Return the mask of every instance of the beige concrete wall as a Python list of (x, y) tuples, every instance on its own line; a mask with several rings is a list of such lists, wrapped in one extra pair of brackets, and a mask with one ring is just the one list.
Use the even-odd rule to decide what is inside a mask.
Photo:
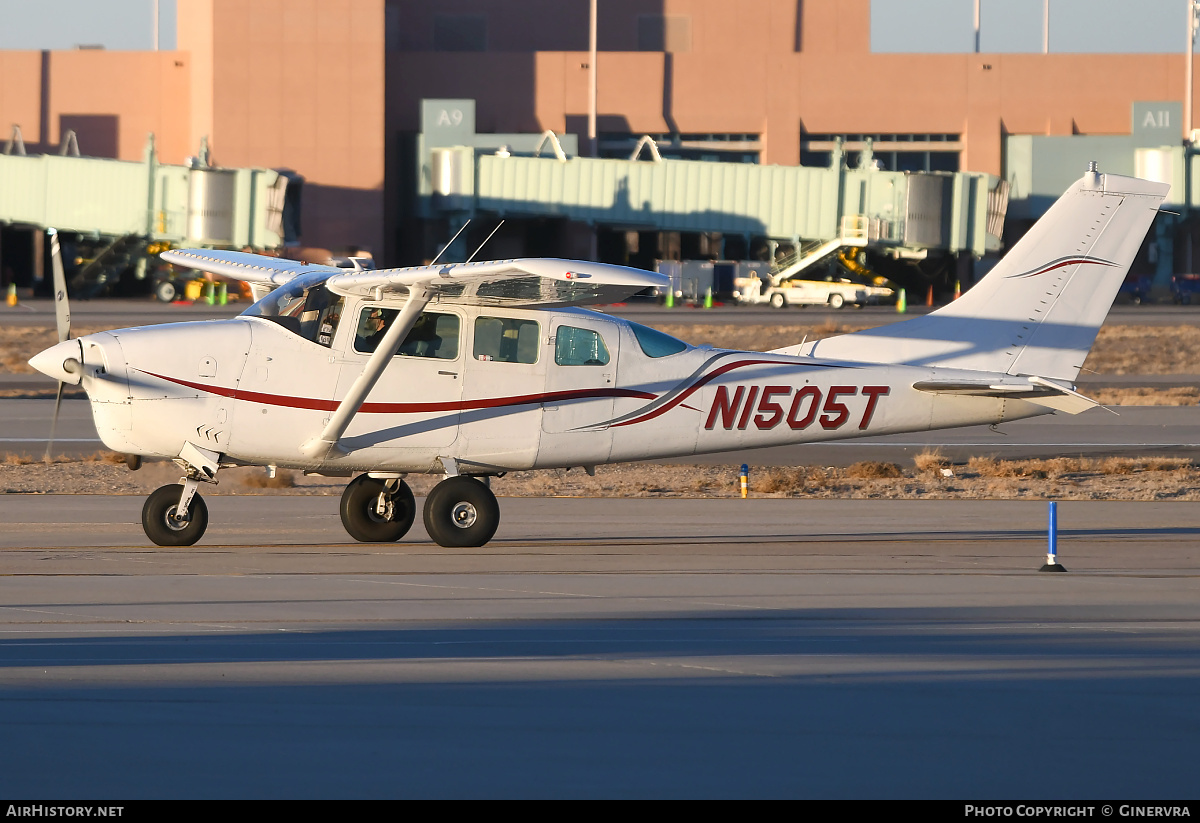
[[(957, 54), (871, 54), (869, 0), (742, 0), (736, 4), (717, 0), (606, 0), (600, 7), (598, 69), (600, 128), (639, 132), (760, 133), (765, 163), (798, 163), (802, 130), (817, 133), (954, 133), (963, 135), (963, 169), (1001, 173), (1003, 133), (1062, 134), (1128, 134), (1133, 101), (1181, 99), (1184, 83), (1183, 55)], [(580, 130), (587, 113), (587, 51), (529, 50), (531, 44), (555, 42), (553, 27), (587, 25), (585, 0), (551, 11), (534, 1), (499, 6), (486, 0), (455, 0), (434, 6), (414, 0), (391, 0), (405, 17), (400, 51), (388, 55), (389, 131), (416, 131), (421, 97), (475, 97), (480, 131)], [(489, 52), (432, 52), (434, 13), (487, 15)], [(658, 13), (691, 17), (691, 51), (671, 55), (636, 51), (637, 16)]]
[(161, 160), (179, 164), (190, 153), (188, 134), (190, 99), (188, 56), (175, 52), (112, 52), (91, 50), (45, 52), (29, 51), (0, 51), (0, 124), (20, 124), (27, 146), (57, 152), (63, 126), (76, 128), (81, 153), (125, 160), (141, 160), (148, 133), (154, 133)]
[(383, 0), (212, 0), (213, 31), (211, 143), (215, 160), (226, 166), (289, 167), (306, 177), (302, 216), (304, 244), (327, 247), (357, 245), (377, 253), (382, 250), (384, 161), (384, 93)]
[(189, 143), (198, 148), (203, 138), (211, 138), (213, 130), (213, 0), (177, 0), (177, 48), (188, 56), (191, 69), (189, 81), (191, 98), (191, 108), (189, 114)]

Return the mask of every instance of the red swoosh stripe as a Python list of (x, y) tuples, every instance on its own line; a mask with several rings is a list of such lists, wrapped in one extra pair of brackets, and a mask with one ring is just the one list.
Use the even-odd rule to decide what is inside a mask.
[(1035, 276), (1046, 273), (1065, 266), (1088, 263), (1090, 263), (1112, 267), (1118, 264), (1097, 258), (1079, 257), (1062, 260), (1039, 269), (1032, 270), (1024, 273), (1008, 276), (1011, 278), (1023, 278)]
[(765, 364), (770, 365), (785, 365), (776, 360), (746, 360), (727, 364), (702, 377), (689, 387), (683, 391), (670, 402), (648, 413), (633, 419), (612, 424), (613, 427), (627, 426), (653, 419), (665, 413), (679, 404), (689, 396), (714, 379), (730, 371), (748, 366)]
[[(457, 411), (562, 402), (571, 400), (610, 397), (628, 397), (652, 400), (658, 395), (641, 391), (621, 389), (581, 389), (573, 390), (461, 401), (414, 403), (363, 403), (358, 411), (362, 413), (375, 413), (408, 414)], [(143, 371), (147, 375), (186, 387), (237, 400), (274, 406), (334, 412), (340, 405), (338, 401), (255, 392), (200, 383)]]

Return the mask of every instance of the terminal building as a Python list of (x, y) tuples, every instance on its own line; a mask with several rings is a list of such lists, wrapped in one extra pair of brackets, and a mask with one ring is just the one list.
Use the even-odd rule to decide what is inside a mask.
[[(872, 51), (872, 0), (598, 0), (595, 63), (590, 62), (589, 0), (353, 0), (325, 1), (177, 0), (177, 49), (163, 52), (0, 51), (0, 123), (18, 124), (27, 153), (57, 154), (70, 131), (84, 155), (141, 162), (150, 132), (161, 163), (193, 166), (204, 144), (217, 168), (274, 170), (303, 187), (296, 224), (301, 244), (338, 253), (371, 252), (382, 265), (407, 265), (430, 259), (468, 217), (476, 218), (462, 248), (481, 242), (501, 216), (509, 221), (490, 243), (484, 256), (543, 255), (590, 257), (651, 267), (657, 259), (758, 258), (811, 248), (854, 230), (888, 275), (923, 277), (943, 288), (958, 277), (969, 283), (972, 261), (993, 255), (1029, 224), (1094, 159), (1102, 170), (1172, 181), (1175, 217), (1161, 217), (1137, 266), (1160, 277), (1191, 270), (1193, 161), (1185, 117), (1185, 54), (897, 53)], [(20, 261), (21, 231), (37, 223), (1, 215), (0, 256)]]

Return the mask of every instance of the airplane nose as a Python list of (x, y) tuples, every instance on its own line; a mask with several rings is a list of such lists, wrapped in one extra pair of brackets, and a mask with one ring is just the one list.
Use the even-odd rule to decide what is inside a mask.
[(31, 367), (55, 380), (77, 386), (81, 382), (83, 374), (83, 358), (81, 343), (76, 339), (59, 343), (39, 353), (28, 361)]

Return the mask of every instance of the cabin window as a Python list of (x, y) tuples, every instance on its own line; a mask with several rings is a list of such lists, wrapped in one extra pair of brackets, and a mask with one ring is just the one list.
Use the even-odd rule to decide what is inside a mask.
[[(451, 360), (457, 359), (459, 348), (460, 320), (456, 314), (427, 312), (419, 317), (398, 350), (397, 355)], [(361, 310), (354, 342), (354, 350), (361, 353), (372, 353), (377, 349), (387, 330), (398, 315), (400, 310), (369, 306)]]
[(628, 323), (642, 350), (648, 357), (657, 358), (672, 355), (683, 351), (688, 348), (687, 344), (680, 340), (664, 333), (636, 323)]
[(344, 298), (329, 291), (323, 282), (312, 276), (303, 276), (273, 291), (242, 313), (246, 316), (256, 316), (276, 323), (291, 332), (324, 347), (330, 347), (343, 309)]
[(563, 366), (606, 366), (610, 361), (609, 351), (601, 335), (593, 330), (567, 326), (560, 326), (555, 333), (555, 364)]
[(536, 321), (518, 319), (480, 316), (475, 320), (473, 354), (475, 360), (533, 364), (538, 360), (539, 326)]

